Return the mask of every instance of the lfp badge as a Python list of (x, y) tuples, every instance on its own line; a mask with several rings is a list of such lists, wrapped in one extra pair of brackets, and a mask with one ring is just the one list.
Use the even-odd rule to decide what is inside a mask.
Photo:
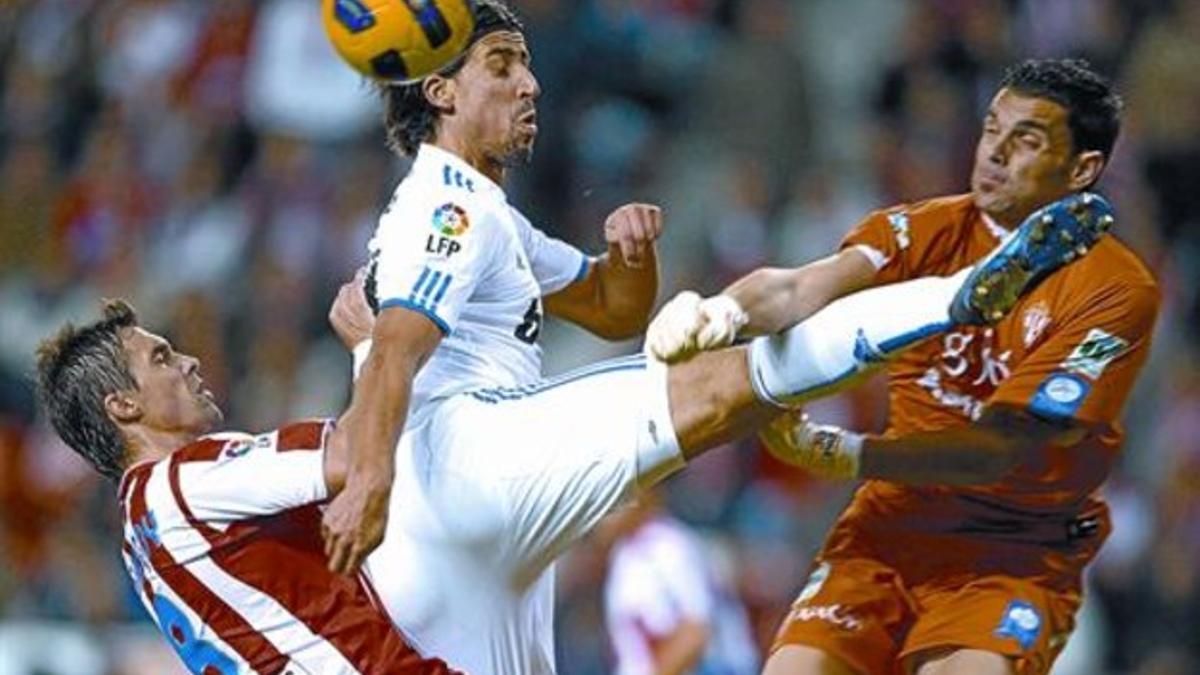
[(427, 240), (425, 250), (429, 253), (443, 255), (448, 258), (460, 250), (463, 245), (452, 239), (465, 233), (469, 228), (469, 221), (466, 211), (461, 207), (452, 203), (446, 203), (434, 210), (432, 218), (432, 225), (437, 234), (430, 234)]
[(470, 226), (466, 211), (461, 207), (452, 203), (445, 203), (434, 211), (432, 220), (434, 229), (444, 236), (455, 237), (464, 234)]

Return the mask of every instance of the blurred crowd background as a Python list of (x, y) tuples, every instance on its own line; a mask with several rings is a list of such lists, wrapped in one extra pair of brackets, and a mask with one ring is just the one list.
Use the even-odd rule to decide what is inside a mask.
[[(533, 165), (513, 176), (509, 197), (546, 231), (599, 253), (603, 216), (626, 200), (657, 201), (668, 213), (662, 300), (686, 286), (710, 293), (757, 265), (801, 263), (832, 252), (842, 234), (870, 210), (898, 202), (965, 190), (980, 117), (1006, 64), (1027, 56), (1083, 55), (1117, 82), (1127, 102), (1124, 132), (1102, 187), (1119, 207), (1119, 233), (1157, 273), (1167, 298), (1151, 359), (1127, 408), (1128, 441), (1121, 466), (1106, 488), (1117, 528), (1092, 570), (1081, 626), (1057, 673), (1188, 674), (1200, 670), (1200, 304), (1200, 0), (520, 0), (541, 85), (540, 136)], [(148, 323), (203, 360), (204, 376), (237, 427), (257, 431), (297, 417), (336, 412), (348, 396), (349, 359), (324, 322), (335, 289), (361, 263), (377, 214), (408, 165), (383, 149), (379, 106), (370, 88), (336, 60), (321, 33), (317, 0), (4, 0), (0, 13), (0, 674), (123, 674), (180, 672), (128, 586), (120, 564), (114, 491), (54, 438), (35, 408), (30, 386), (35, 344), (64, 321), (95, 317), (99, 297), (128, 296)], [(701, 533), (731, 592), (745, 604), (758, 640), (767, 645), (847, 489), (812, 481), (770, 463), (750, 443), (711, 454), (668, 484), (663, 495), (672, 513)], [(588, 543), (569, 556), (559, 574), (558, 648), (563, 673), (605, 673), (612, 666), (599, 603), (606, 551)], [(880, 382), (810, 409), (821, 420), (874, 431), (886, 421)], [(570, 327), (554, 326), (543, 335), (550, 373), (639, 346), (603, 344)]]

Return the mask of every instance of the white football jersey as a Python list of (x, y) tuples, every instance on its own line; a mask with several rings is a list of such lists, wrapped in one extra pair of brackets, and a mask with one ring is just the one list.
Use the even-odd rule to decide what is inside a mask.
[(518, 210), (510, 206), (502, 189), (456, 156), (431, 145), (422, 145), (408, 176), (399, 184), (370, 244), (370, 261), (367, 290), (378, 310), (400, 306), (426, 315), (446, 336), (414, 382), (410, 409), (415, 415), (426, 401), (478, 388), (518, 386), (540, 378), (540, 349), (537, 344), (543, 317), (541, 298), (585, 277), (591, 260), (577, 249), (534, 228)]
[(638, 485), (651, 483), (684, 464), (670, 423), (665, 367), (636, 356), (604, 362), (549, 380), (541, 379), (538, 340), (542, 318), (541, 298), (587, 275), (590, 261), (583, 253), (538, 231), (508, 203), (502, 189), (452, 154), (425, 144), (382, 219), (373, 243), (367, 293), (381, 309), (403, 307), (427, 316), (446, 335), (416, 379), (406, 427), (398, 443), (396, 477), (385, 538), (367, 562), (382, 603), (407, 640), (421, 653), (435, 655), (470, 675), (554, 675), (553, 616), (554, 560)]

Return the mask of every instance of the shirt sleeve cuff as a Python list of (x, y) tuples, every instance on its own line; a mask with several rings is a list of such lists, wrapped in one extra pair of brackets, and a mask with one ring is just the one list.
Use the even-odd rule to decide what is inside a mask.
[(576, 274), (572, 282), (575, 283), (585, 279), (591, 267), (593, 261), (591, 257), (583, 253), (581, 262)]
[(404, 298), (395, 298), (380, 302), (380, 310), (395, 307), (400, 307), (424, 315), (434, 323), (444, 335), (449, 335), (451, 331), (449, 324), (432, 310), (428, 308)]
[(853, 244), (852, 248), (861, 252), (870, 261), (877, 271), (881, 269), (889, 263), (890, 259), (881, 251), (871, 246), (864, 244)]

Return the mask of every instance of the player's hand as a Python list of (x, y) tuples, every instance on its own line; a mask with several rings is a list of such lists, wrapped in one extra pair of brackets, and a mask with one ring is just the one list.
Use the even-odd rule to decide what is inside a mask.
[(659, 206), (641, 203), (630, 203), (617, 208), (607, 218), (604, 225), (605, 240), (610, 249), (617, 248), (625, 265), (632, 268), (640, 268), (647, 259), (653, 249), (654, 243), (661, 235), (663, 230), (663, 213)]
[(327, 506), (322, 519), (322, 534), (328, 567), (332, 571), (339, 574), (354, 574), (368, 554), (378, 546), (383, 538), (387, 523), (391, 486), (390, 477), (371, 476), (360, 478), (352, 475), (348, 477), (344, 488)]
[(714, 349), (730, 345), (748, 321), (748, 317), (735, 300), (725, 295), (719, 295), (704, 299), (692, 291), (684, 291), (672, 298), (653, 319), (647, 331), (645, 350), (649, 356), (665, 363), (672, 363), (688, 359), (697, 352)]
[(771, 455), (786, 464), (798, 467), (818, 477), (829, 479), (853, 479), (859, 476), (862, 437), (835, 426), (815, 424), (809, 420), (807, 415), (798, 410), (787, 412), (779, 416), (760, 432), (759, 437)]
[(366, 267), (358, 270), (352, 279), (341, 286), (328, 314), (328, 319), (335, 332), (346, 347), (352, 349), (363, 341), (370, 338), (374, 329), (375, 318), (367, 302), (364, 286), (366, 275)]

